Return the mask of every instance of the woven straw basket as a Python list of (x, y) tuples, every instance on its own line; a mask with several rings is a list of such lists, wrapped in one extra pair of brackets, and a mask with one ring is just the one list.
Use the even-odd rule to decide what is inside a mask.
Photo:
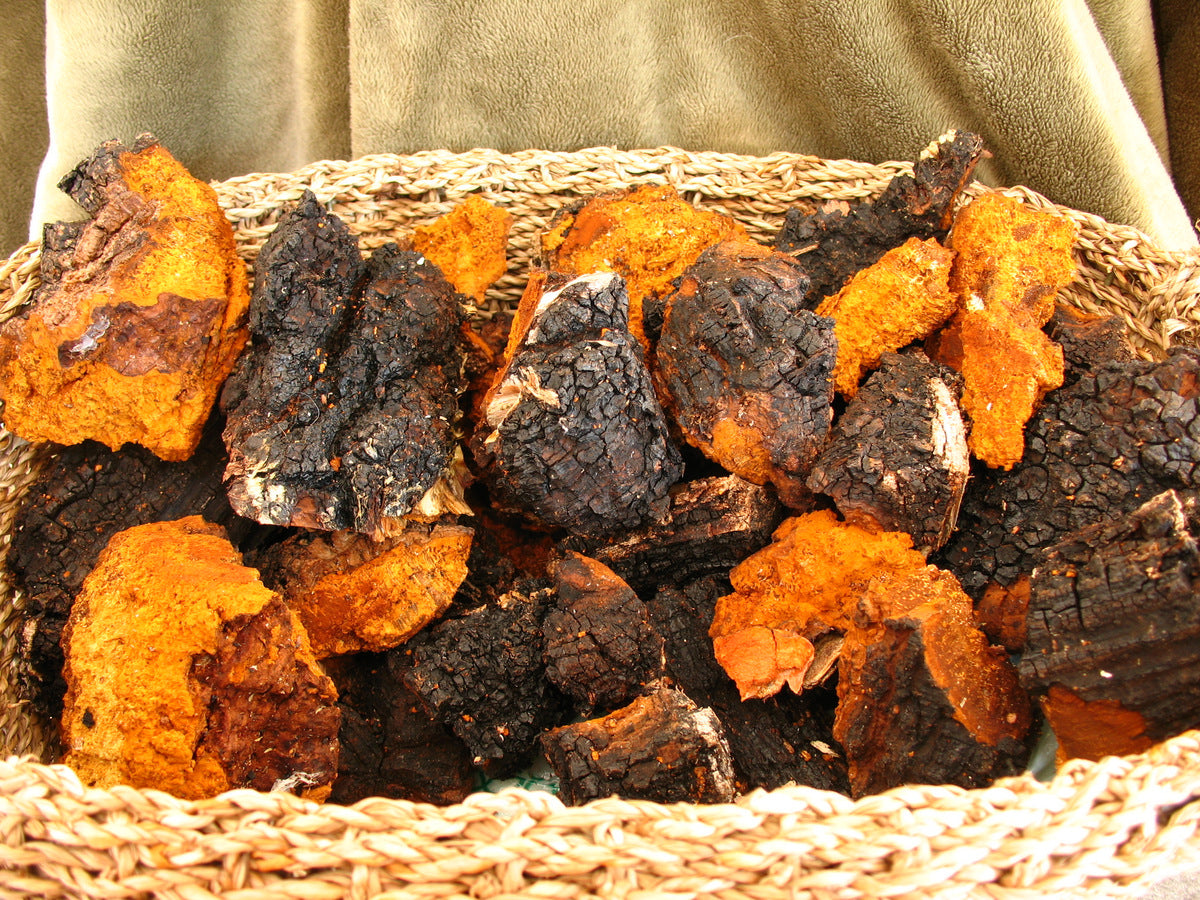
[[(0, 726), (8, 761), (0, 764), (0, 896), (208, 898), (483, 898), (680, 897), (804, 898), (1120, 895), (1200, 862), (1200, 731), (1189, 732), (1138, 756), (1066, 764), (1048, 784), (1025, 775), (972, 791), (946, 786), (909, 786), (859, 800), (802, 787), (755, 792), (727, 805), (662, 805), (611, 798), (568, 809), (549, 794), (510, 789), (447, 808), (373, 798), (349, 807), (314, 804), (286, 794), (236, 790), (209, 801), (189, 802), (156, 791), (85, 789), (69, 768), (39, 762), (47, 745), (40, 726), (18, 699), (16, 650), (20, 602), (6, 573), (0, 573)], [(874, 195), (908, 164), (869, 165), (782, 154), (755, 158), (661, 149), (642, 151), (425, 153), (317, 163), (290, 174), (250, 175), (214, 185), (250, 264), (280, 214), (307, 187), (344, 219), (366, 247), (378, 246), (449, 210), (471, 192), (508, 208), (515, 217), (508, 274), (492, 291), (482, 315), (517, 302), (536, 235), (559, 206), (581, 196), (638, 183), (672, 183), (693, 203), (732, 214), (767, 243), (790, 205)], [(1077, 278), (1061, 298), (1086, 310), (1113, 310), (1124, 317), (1140, 353), (1160, 356), (1171, 342), (1196, 344), (1200, 335), (1200, 253), (1161, 252), (1144, 234), (1077, 211), (1056, 207), (1079, 225)], [(37, 468), (39, 450), (0, 429), (0, 555), (6, 550), (15, 506)], [(38, 282), (38, 249), (30, 243), (0, 266), (0, 321), (27, 302)], [(1055, 205), (1019, 187), (1005, 192), (1037, 208)]]

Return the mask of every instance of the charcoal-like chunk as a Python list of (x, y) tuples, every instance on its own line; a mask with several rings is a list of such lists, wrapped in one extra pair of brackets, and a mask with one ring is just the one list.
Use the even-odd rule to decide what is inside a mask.
[(978, 473), (967, 489), (960, 512), (958, 531), (940, 552), (938, 564), (955, 572), (970, 595), (978, 599), (990, 581), (1009, 587), (1041, 561), (1046, 548), (1076, 530), (1129, 512), (1167, 489), (1193, 492), (1200, 487), (1200, 418), (1196, 401), (1200, 391), (1200, 350), (1176, 349), (1165, 361), (1108, 362), (1080, 375), (1078, 382), (1048, 395), (1039, 413), (1028, 424), (1024, 457), (1009, 473)]
[(1062, 347), (1064, 358), (1064, 385), (1074, 384), (1081, 373), (1110, 362), (1128, 362), (1136, 357), (1127, 335), (1126, 327), (1119, 317), (1087, 314), (1063, 304), (1058, 304), (1047, 326), (1048, 336)]
[(707, 249), (681, 279), (677, 290), (669, 297), (657, 350), (657, 373), (669, 410), (688, 442), (730, 471), (757, 484), (773, 483), (785, 505), (803, 509), (811, 497), (803, 481), (827, 437), (832, 418), (833, 377), (837, 346), (833, 320), (801, 308), (807, 279), (798, 265), (787, 256), (747, 242), (729, 242)]
[(789, 210), (775, 243), (778, 250), (796, 255), (811, 279), (806, 298), (806, 308), (814, 309), (822, 299), (839, 291), (853, 274), (877, 262), (887, 251), (901, 245), (910, 237), (943, 239), (949, 229), (956, 196), (969, 182), (975, 167), (984, 152), (981, 137), (961, 131), (942, 141), (913, 165), (913, 175), (896, 176), (875, 201), (828, 201), (811, 215), (798, 209)]
[(927, 553), (943, 545), (954, 529), (970, 469), (966, 430), (957, 402), (958, 381), (953, 372), (918, 354), (903, 355), (884, 353), (880, 369), (872, 374), (835, 424), (830, 441), (815, 464), (807, 484), (812, 490), (831, 496), (846, 520), (870, 522), (883, 530), (907, 532), (917, 549)]
[(703, 478), (677, 485), (672, 491), (669, 519), (665, 524), (650, 526), (607, 539), (570, 536), (561, 543), (562, 548), (574, 550), (604, 563), (644, 597), (652, 597), (661, 584), (683, 585), (709, 574), (725, 573), (770, 542), (772, 533), (783, 519), (783, 508), (770, 488), (753, 484), (734, 475)]
[(558, 723), (569, 708), (568, 702), (547, 679), (543, 657), (544, 646), (542, 621), (554, 597), (551, 589), (541, 588), (530, 590), (515, 589), (496, 602), (431, 627), (412, 641), (413, 668), (404, 675), (405, 684), (419, 696), (424, 704), (467, 745), (474, 764), (493, 777), (503, 777), (517, 770), (530, 759), (540, 732)]
[(1154, 743), (1200, 724), (1200, 600), (1195, 588), (1200, 574), (1200, 550), (1189, 528), (1188, 510), (1175, 491), (1167, 491), (1120, 519), (1080, 529), (1048, 549), (1043, 563), (1034, 570), (1027, 620), (1027, 643), (1019, 665), (1022, 685), (1038, 699), (1058, 739), (1060, 760), (1138, 753)]
[(404, 675), (412, 668), (411, 656), (401, 648), (386, 654), (363, 653), (329, 660), (324, 663), (338, 690), (341, 719), (338, 775), (328, 800), (345, 805), (374, 796), (446, 805), (463, 800), (474, 785), (469, 754), (460, 740), (443, 724), (433, 719), (415, 694), (404, 685)]
[(662, 639), (651, 627), (645, 605), (625, 582), (603, 564), (576, 553), (570, 553), (550, 565), (557, 593), (556, 607), (549, 611), (544, 622), (548, 678), (563, 691), (573, 697), (584, 712), (611, 711), (630, 702), (649, 683), (662, 675)]
[(727, 578), (714, 574), (679, 587), (664, 587), (648, 604), (652, 624), (664, 638), (667, 670), (670, 679), (698, 704), (712, 709), (720, 720), (731, 750), (737, 789), (743, 793), (756, 788), (773, 789), (792, 782), (821, 789), (849, 793), (845, 756), (832, 735), (833, 703), (826, 690), (811, 687), (801, 697), (787, 690), (767, 699), (742, 701), (736, 686), (716, 661), (708, 631), (718, 598), (732, 591)]
[(74, 599), (111, 536), (129, 527), (197, 515), (224, 526), (236, 544), (257, 528), (253, 523), (232, 514), (220, 480), (226, 459), (218, 421), (213, 421), (196, 452), (185, 462), (165, 462), (141, 446), (129, 443), (116, 452), (92, 441), (57, 450), (25, 497), (14, 522), (7, 562), (24, 597), (20, 652), (29, 667), (31, 700), (51, 723), (59, 717), (66, 685), (62, 678), (63, 655), (59, 642)]
[(734, 797), (734, 782), (729, 749), (716, 716), (710, 709), (699, 707), (682, 692), (660, 683), (655, 689), (605, 717), (555, 728), (541, 739), (551, 765), (560, 780), (560, 797), (570, 805), (615, 794), (625, 798), (663, 802), (728, 802)]
[(502, 509), (522, 513), (540, 524), (586, 534), (605, 534), (662, 520), (668, 509), (668, 490), (682, 475), (681, 458), (669, 438), (666, 419), (656, 398), (641, 347), (627, 328), (628, 300), (620, 275), (584, 275), (540, 296), (531, 317), (521, 320), (523, 335), (487, 404), (487, 427), (476, 433), (474, 448), (494, 502)]
[(226, 477), (231, 503), (242, 514), (262, 522), (330, 530), (347, 529), (377, 534), (388, 520), (412, 512), (450, 466), (456, 446), (452, 426), (457, 413), (456, 397), (463, 387), (462, 301), (434, 265), (418, 254), (389, 244), (376, 251), (365, 266), (346, 226), (308, 194), (283, 218), (259, 255), (251, 311), (252, 342), (226, 386), (221, 403), (229, 418), (224, 437), (231, 455)]

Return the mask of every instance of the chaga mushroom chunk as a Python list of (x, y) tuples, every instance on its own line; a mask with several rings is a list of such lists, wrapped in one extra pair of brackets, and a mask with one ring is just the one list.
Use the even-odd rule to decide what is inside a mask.
[(185, 799), (205, 798), (239, 786), (264, 791), (287, 786), (319, 800), (327, 795), (337, 769), (339, 717), (335, 687), (313, 657), (303, 627), (278, 596), (262, 585), (255, 570), (245, 567), (220, 527), (190, 516), (175, 522), (136, 526), (113, 537), (83, 586), (63, 635), (67, 689), (62, 720), (66, 762), (88, 786), (108, 787), (121, 783), (166, 791)]
[(681, 457), (669, 438), (666, 420), (655, 394), (641, 348), (627, 330), (627, 297), (620, 275), (596, 274), (580, 277), (542, 295), (531, 315), (517, 316), (522, 328), (509, 342), (514, 351), (487, 403), (487, 427), (476, 432), (473, 448), (494, 503), (502, 510), (520, 513), (540, 524), (583, 534), (607, 534), (663, 520), (669, 508), (668, 490), (682, 475)]
[(924, 339), (947, 321), (959, 307), (959, 298), (949, 290), (948, 284), (953, 253), (932, 240), (925, 241), (912, 238), (900, 247), (889, 251), (877, 262), (858, 273), (836, 294), (822, 301), (816, 313), (834, 319), (837, 351), (834, 379), (836, 391), (846, 398), (853, 398), (865, 373), (876, 368), (883, 353), (899, 350), (914, 341)]
[(1047, 325), (1048, 336), (1062, 347), (1064, 358), (1064, 385), (1073, 384), (1084, 371), (1091, 371), (1100, 365), (1112, 362), (1129, 362), (1137, 357), (1129, 341), (1125, 325), (1118, 316), (1092, 315), (1059, 303)]
[(42, 284), (30, 305), (0, 327), (0, 394), (7, 428), (27, 440), (75, 444), (91, 438), (115, 450), (128, 442), (139, 443), (166, 461), (185, 461), (196, 449), (219, 392), (247, 339), (245, 320), (249, 299), (245, 265), (238, 256), (232, 229), (210, 186), (194, 178), (149, 135), (143, 135), (131, 148), (110, 140), (64, 178), (60, 186), (93, 217), (88, 222), (47, 225), (43, 241)]
[(570, 536), (559, 545), (564, 549), (574, 550), (605, 564), (644, 597), (652, 597), (661, 584), (685, 584), (709, 574), (725, 574), (744, 559), (769, 543), (773, 532), (783, 519), (783, 508), (771, 488), (755, 485), (734, 475), (698, 479), (677, 485), (671, 490), (669, 520), (661, 525), (652, 525), (608, 539)]
[(369, 797), (383, 797), (444, 805), (463, 801), (475, 784), (466, 747), (448, 728), (431, 717), (417, 696), (404, 685), (404, 676), (413, 664), (403, 648), (386, 654), (362, 653), (329, 660), (325, 664), (337, 688), (342, 719), (339, 738), (340, 752), (338, 774), (328, 801), (348, 805)]
[(712, 575), (678, 586), (663, 587), (648, 603), (651, 624), (663, 637), (668, 678), (699, 706), (711, 708), (720, 721), (731, 751), (737, 789), (741, 794), (756, 788), (772, 789), (790, 783), (849, 793), (845, 758), (832, 735), (832, 703), (827, 713), (821, 688), (808, 691), (802, 698), (786, 691), (764, 700), (742, 700), (734, 683), (716, 661), (708, 631), (718, 598), (729, 593), (728, 577)]
[(972, 622), (972, 603), (952, 575), (933, 566), (909, 572), (878, 575), (868, 583), (843, 646), (838, 669), (838, 706), (833, 732), (847, 753), (853, 795), (862, 796), (907, 783), (954, 784), (969, 788), (984, 786), (997, 777), (1018, 774), (1028, 753), (1023, 742), (1031, 724), (1029, 701), (1003, 648), (992, 646)]
[[(717, 660), (738, 685), (743, 699), (772, 696), (787, 682), (796, 690), (822, 677), (835, 657), (843, 634), (850, 626), (865, 582), (880, 571), (908, 571), (925, 567), (925, 557), (912, 548), (911, 537), (899, 532), (871, 532), (851, 523), (840, 522), (831, 511), (822, 510), (785, 520), (775, 532), (772, 543), (744, 561), (729, 574), (735, 592), (719, 599), (710, 628)], [(813, 654), (805, 654), (799, 638), (813, 644)], [(782, 658), (775, 649), (781, 646), (788, 652)]]
[(483, 300), (486, 290), (504, 274), (507, 268), (506, 249), (513, 218), (510, 213), (489, 203), (478, 195), (471, 195), (449, 213), (430, 224), (414, 228), (412, 240), (414, 250), (422, 254), (439, 268), (456, 290), (478, 303)]
[(569, 703), (546, 678), (542, 621), (553, 600), (553, 591), (544, 587), (526, 591), (518, 588), (503, 596), (498, 603), (470, 611), (460, 618), (447, 620), (429, 627), (401, 650), (411, 650), (413, 665), (403, 680), (440, 722), (446, 724), (466, 744), (474, 763), (492, 777), (505, 777), (529, 761), (541, 732), (559, 722), (569, 709)]
[(785, 505), (804, 509), (811, 496), (803, 483), (816, 456), (825, 443), (832, 420), (833, 372), (837, 349), (833, 321), (801, 308), (807, 278), (791, 258), (748, 242), (726, 242), (705, 251), (680, 279), (678, 289), (669, 297), (657, 351), (657, 372), (670, 412), (688, 442), (734, 474), (758, 484), (773, 483)]
[(811, 278), (805, 301), (806, 308), (813, 309), (825, 298), (838, 292), (855, 273), (875, 263), (888, 251), (905, 243), (910, 237), (942, 239), (950, 227), (955, 199), (970, 180), (975, 167), (984, 152), (980, 136), (960, 131), (936, 145), (913, 165), (913, 175), (895, 176), (875, 201), (829, 201), (811, 215), (795, 208), (788, 211), (775, 243), (778, 250), (795, 255)]
[(918, 354), (888, 354), (835, 423), (831, 440), (815, 463), (807, 484), (813, 491), (831, 496), (844, 518), (886, 531), (909, 533), (916, 548), (925, 554), (942, 546), (953, 531), (970, 470), (966, 430), (957, 403), (958, 381), (954, 373)]
[(134, 443), (115, 451), (91, 441), (58, 450), (23, 499), (15, 518), (6, 562), (25, 597), (19, 652), (29, 666), (31, 701), (50, 722), (59, 720), (66, 685), (62, 677), (63, 658), (60, 639), (75, 597), (109, 539), (125, 528), (197, 514), (228, 528), (232, 539), (239, 541), (258, 527), (232, 514), (220, 480), (227, 459), (220, 438), (220, 422), (213, 421), (193, 457), (183, 462), (166, 462)]
[(659, 802), (721, 803), (734, 799), (734, 778), (729, 748), (716, 715), (709, 709), (699, 707), (682, 692), (659, 683), (649, 692), (607, 716), (549, 730), (540, 741), (560, 782), (559, 796), (566, 804), (578, 804), (615, 794), (623, 798)]
[(1033, 209), (1000, 194), (984, 194), (957, 214), (950, 244), (956, 255), (950, 279), (951, 288), (964, 304), (942, 333), (930, 341), (931, 356), (963, 373), (964, 385), (962, 404), (971, 421), (970, 446), (974, 455), (991, 467), (1010, 469), (1022, 456), (1024, 426), (1048, 392), (1061, 386), (1064, 378), (1063, 350), (1041, 331), (1052, 316), (1057, 292), (1071, 282), (1076, 269), (1072, 253), (1076, 230), (1070, 221), (1054, 213)]
[(380, 652), (400, 645), (447, 609), (466, 576), (473, 535), (471, 528), (448, 524), (409, 522), (404, 529), (377, 539), (351, 531), (300, 533), (268, 547), (256, 560), (265, 584), (279, 592), (303, 623), (317, 658), (363, 651)]
[(1197, 398), (1200, 393), (1200, 351), (1179, 348), (1162, 362), (1109, 362), (1081, 375), (1075, 384), (1051, 393), (1027, 429), (1025, 457), (1010, 471), (983, 474), (969, 484), (960, 512), (958, 531), (938, 554), (938, 564), (955, 572), (969, 594), (978, 599), (991, 581), (1007, 588), (1032, 572), (1047, 548), (1077, 529), (1126, 514), (1167, 489), (1194, 490), (1200, 487), (1200, 449)]
[(421, 504), (452, 467), (456, 446), (452, 427), (462, 384), (461, 300), (436, 267), (416, 253), (388, 245), (377, 250), (365, 266), (347, 228), (309, 193), (283, 218), (259, 255), (251, 318), (253, 340), (221, 396), (228, 419), (224, 437), (231, 456), (225, 477), (231, 502), (238, 513), (262, 522), (328, 530), (348, 529), (379, 534), (389, 520), (416, 511), (428, 514), (466, 509), (427, 509)]
[(706, 247), (728, 239), (746, 238), (745, 228), (732, 218), (716, 212), (701, 210), (686, 202), (672, 186), (645, 185), (596, 197), (574, 207), (563, 208), (555, 217), (540, 241), (545, 265), (554, 272), (575, 276), (598, 272), (615, 272), (624, 278), (629, 296), (629, 329), (647, 351), (651, 345), (644, 307), (666, 296), (672, 289), (672, 284)]
[(1027, 622), (1028, 638), (1019, 666), (1022, 684), (1037, 698), (1059, 742), (1059, 762), (1078, 757), (1089, 759), (1140, 752), (1152, 744), (1200, 724), (1200, 602), (1195, 587), (1200, 571), (1200, 550), (1188, 525), (1195, 514), (1194, 499), (1187, 506), (1176, 492), (1168, 490), (1124, 517), (1078, 530), (1051, 547), (1033, 574)]
[(631, 588), (603, 564), (575, 553), (570, 553), (550, 566), (557, 594), (556, 606), (547, 613), (543, 624), (547, 678), (565, 693), (573, 697), (584, 714), (610, 711), (629, 703), (649, 683), (662, 676), (662, 640), (649, 623), (646, 607)]

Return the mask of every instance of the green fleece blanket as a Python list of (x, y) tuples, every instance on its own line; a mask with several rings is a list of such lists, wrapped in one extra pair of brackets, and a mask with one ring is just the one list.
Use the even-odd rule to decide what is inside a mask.
[(994, 156), (978, 173), (992, 184), (1026, 184), (1059, 202), (1142, 228), (1167, 248), (1196, 244), (1185, 201), (1199, 217), (1196, 64), (1200, 43), (1193, 0), (1106, 0), (474, 0), (218, 0), (209, 4), (176, 0), (49, 0), (45, 10), (15, 12), (5, 27), (0, 97), (5, 251), (40, 231), (41, 221), (79, 215), (53, 185), (102, 140), (152, 131), (201, 178), (223, 178), (254, 171), (289, 170), (317, 159), (436, 148), (577, 149), (601, 144), (629, 148), (661, 145), (756, 154), (782, 150), (870, 161), (909, 159), (951, 126), (980, 132)]

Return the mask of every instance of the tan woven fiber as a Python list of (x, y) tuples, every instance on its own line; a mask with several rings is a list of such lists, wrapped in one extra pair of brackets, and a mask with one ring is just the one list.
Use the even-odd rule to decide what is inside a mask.
[[(1138, 756), (1067, 764), (1049, 784), (1021, 776), (974, 792), (946, 786), (910, 786), (859, 800), (805, 788), (757, 792), (725, 806), (664, 805), (608, 799), (569, 809), (549, 795), (519, 791), (477, 795), (449, 809), (374, 798), (349, 808), (308, 803), (288, 795), (235, 791), (211, 801), (187, 802), (154, 791), (84, 789), (70, 769), (36, 762), (47, 746), (39, 725), (19, 700), (16, 649), (21, 598), (0, 572), (0, 736), (10, 759), (0, 765), (0, 898), (29, 897), (310, 898), (624, 898), (640, 900), (698, 897), (780, 900), (798, 898), (1120, 896), (1200, 861), (1200, 731), (1191, 731)], [(535, 236), (557, 207), (580, 197), (636, 183), (672, 183), (695, 203), (735, 215), (756, 237), (769, 242), (789, 205), (874, 195), (907, 164), (870, 165), (780, 154), (761, 158), (686, 152), (669, 148), (628, 152), (600, 148), (574, 153), (428, 153), (317, 163), (291, 174), (251, 175), (215, 185), (248, 262), (252, 262), (283, 207), (309, 187), (371, 247), (401, 236), (474, 192), (509, 209), (515, 217), (511, 267), (480, 314), (516, 303)], [(1144, 356), (1160, 355), (1169, 344), (1200, 339), (1200, 253), (1161, 252), (1143, 235), (1016, 188), (1005, 192), (1031, 205), (1056, 208), (1079, 224), (1077, 277), (1062, 298), (1083, 308), (1120, 312)], [(0, 430), (0, 550), (6, 550), (14, 510), (35, 471), (40, 450)], [(27, 244), (0, 267), (0, 321), (10, 316), (37, 287), (37, 248)]]

